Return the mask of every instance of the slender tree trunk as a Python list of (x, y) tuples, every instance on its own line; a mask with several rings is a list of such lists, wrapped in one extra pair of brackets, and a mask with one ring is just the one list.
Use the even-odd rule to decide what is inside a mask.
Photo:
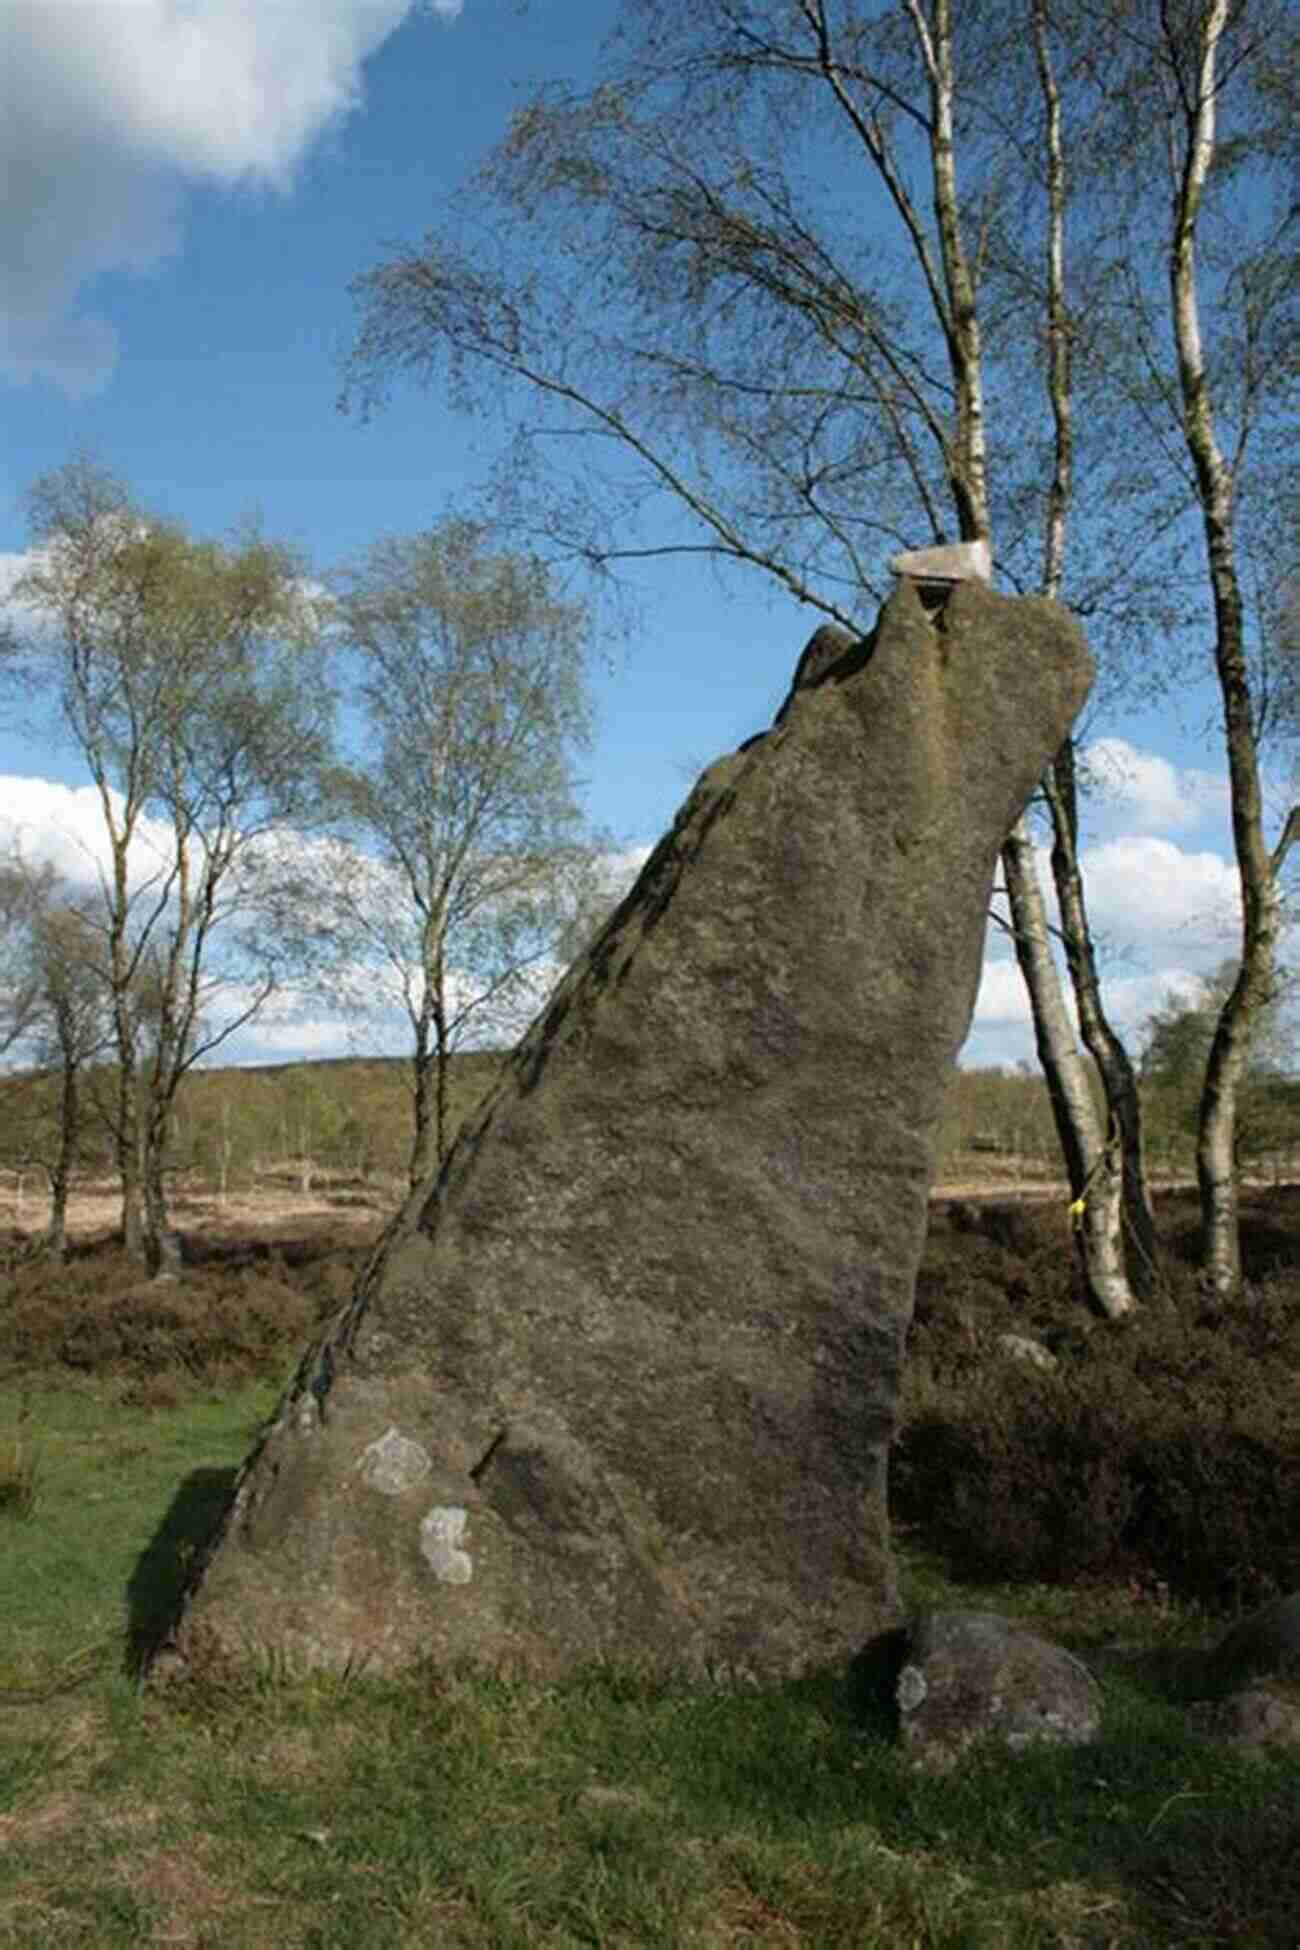
[(1075, 1041), (1054, 959), (1029, 826), (1023, 816), (1004, 845), (1002, 856), (1018, 961), (1030, 995), (1036, 1042), (1068, 1174), (1077, 1253), (1090, 1302), (1105, 1317), (1118, 1320), (1133, 1312), (1136, 1304), (1127, 1274), (1123, 1241), (1123, 1177), (1118, 1148), (1104, 1128), (1092, 1090), (1089, 1069)]
[(142, 1178), (146, 1261), (153, 1278), (174, 1278), (181, 1271), (181, 1243), (171, 1224), (165, 1177), (168, 1120), (170, 1105), (152, 1108), (144, 1126)]
[(65, 1058), (62, 1074), (59, 1136), (55, 1160), (50, 1172), (50, 1215), (43, 1248), (49, 1257), (62, 1261), (67, 1255), (67, 1212), (72, 1168), (80, 1149), (81, 1127), (80, 1079), (77, 1064)]
[[(1285, 841), (1271, 858), (1264, 840), (1256, 745), (1245, 688), (1245, 665), (1239, 600), (1221, 604), (1216, 574), (1216, 657), (1225, 707), (1234, 834), (1242, 899), (1242, 944), (1238, 977), (1221, 1011), (1209, 1055), (1198, 1117), (1197, 1171), (1201, 1210), (1201, 1256), (1211, 1289), (1219, 1299), (1227, 1299), (1240, 1285), (1241, 1273), (1235, 1144), (1239, 1090), (1247, 1065), (1254, 1022), (1272, 998), (1277, 944), (1282, 922), (1282, 906), (1276, 871), (1285, 855)], [(1217, 526), (1207, 512), (1207, 535)]]
[(1073, 740), (1066, 741), (1044, 783), (1053, 823), (1052, 869), (1068, 970), (1084, 1043), (1096, 1066), (1107, 1105), (1110, 1140), (1118, 1148), (1121, 1171), (1124, 1251), (1130, 1286), (1136, 1295), (1147, 1298), (1156, 1287), (1159, 1272), (1158, 1243), (1147, 1185), (1141, 1106), (1136, 1076), (1124, 1046), (1110, 1024), (1103, 1005), (1095, 949), (1090, 930), (1077, 848), (1077, 812)]
[(412, 1010), (415, 1037), (412, 1064), (414, 1131), (408, 1170), (412, 1190), (422, 1183), (441, 1163), (442, 1137), (439, 1105), (443, 1088), (441, 1052), (435, 1005), (436, 955), (431, 952), (429, 928), (426, 924), (425, 959), (418, 1010)]
[(422, 946), (423, 964), (419, 1011), (412, 1010), (415, 1033), (413, 1064), (415, 1130), (410, 1163), (410, 1181), (413, 1188), (441, 1166), (447, 1151), (448, 1117), (449, 1049), (442, 934), (445, 910), (439, 904), (425, 915)]
[(142, 1137), (140, 1113), (137, 1033), (130, 990), (134, 970), (126, 933), (129, 910), (127, 854), (133, 828), (120, 829), (111, 810), (108, 788), (101, 776), (100, 784), (112, 846), (114, 879), (109, 931), (109, 980), (118, 1070), (117, 1104), (114, 1134), (116, 1159), (121, 1189), (121, 1226), (124, 1248), (131, 1258), (144, 1259), (145, 1236), (142, 1211)]
[(412, 1190), (422, 1183), (435, 1166), (438, 1159), (436, 1113), (437, 1084), (436, 1075), (436, 1054), (430, 1043), (427, 1020), (423, 1019), (417, 1026), (416, 1046), (412, 1058), (413, 1106), (414, 1127), (408, 1174)]
[[(1253, 1022), (1272, 995), (1282, 908), (1277, 876), (1288, 845), (1287, 833), (1272, 856), (1264, 838), (1258, 754), (1245, 652), (1244, 610), (1235, 556), (1233, 471), (1219, 448), (1211, 386), (1202, 340), (1196, 269), (1196, 232), (1203, 194), (1216, 152), (1217, 52), (1230, 12), (1230, 0), (1211, 0), (1194, 22), (1195, 77), (1192, 90), (1184, 98), (1185, 146), (1175, 203), (1169, 267), (1171, 313), (1177, 350), (1184, 436), (1195, 469), (1215, 618), (1215, 660), (1222, 702), (1231, 791), (1232, 822), (1241, 898), (1241, 952), (1238, 978), (1223, 1007), (1211, 1047), (1198, 1121), (1197, 1165), (1202, 1231), (1201, 1254), (1211, 1291), (1222, 1301), (1238, 1289), (1241, 1277), (1235, 1142), (1238, 1091), (1247, 1061)], [(1175, 23), (1164, 15), (1171, 54), (1177, 55)]]
[(135, 1074), (122, 1076), (119, 1090), (115, 1137), (115, 1147), (121, 1194), (121, 1226), (124, 1248), (132, 1258), (143, 1259), (145, 1255), (141, 1142)]
[[(1076, 1214), (1075, 1238), (1090, 1299), (1106, 1315), (1117, 1319), (1133, 1310), (1136, 1292), (1149, 1291), (1155, 1271), (1155, 1237), (1145, 1185), (1139, 1101), (1131, 1066), (1105, 1015), (1078, 862), (1073, 741), (1067, 740), (1043, 783), (1053, 826), (1052, 867), (1068, 970), (1085, 1043), (1097, 1066), (1109, 1113), (1103, 1128), (1086, 1065), (1079, 1053), (1052, 956), (1032, 845), (1022, 820), (1003, 855), (1018, 958), (1031, 1000), (1037, 1046), (1066, 1162)], [(1048, 392), (1054, 426), (1053, 473), (1048, 489), (1041, 590), (1052, 600), (1060, 600), (1073, 482), (1072, 332), (1065, 281), (1066, 166), (1059, 90), (1055, 74), (1045, 0), (1030, 0), (1035, 59), (1045, 114), (1045, 149), (1048, 214), (1045, 254)]]
[(440, 950), (437, 967), (434, 1000), (434, 1022), (436, 1053), (436, 1131), (437, 1161), (439, 1168), (447, 1155), (449, 1130), (449, 1086), (450, 1054), (446, 1004), (444, 968)]
[(42, 1248), (48, 1257), (59, 1262), (67, 1258), (67, 1213), (69, 1190), (69, 1180), (60, 1158), (50, 1172), (50, 1214)]
[(955, 91), (952, 0), (934, 0), (932, 19), (927, 22), (920, 0), (904, 0), (928, 79), (930, 102), (930, 149), (932, 196), (939, 234), (946, 300), (940, 315), (954, 384), (956, 423), (949, 454), (949, 480), (963, 540), (990, 539), (991, 529), (988, 495), (981, 338), (975, 280), (962, 234), (954, 129)]

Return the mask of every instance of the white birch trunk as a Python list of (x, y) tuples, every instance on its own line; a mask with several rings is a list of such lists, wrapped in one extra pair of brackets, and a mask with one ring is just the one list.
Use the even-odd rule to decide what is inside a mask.
[[(1281, 908), (1277, 874), (1287, 841), (1271, 857), (1264, 837), (1258, 755), (1245, 653), (1243, 604), (1235, 556), (1233, 471), (1220, 450), (1202, 336), (1196, 268), (1196, 233), (1205, 184), (1214, 161), (1217, 136), (1218, 49), (1230, 12), (1229, 0), (1213, 0), (1194, 25), (1196, 64), (1194, 89), (1184, 106), (1186, 145), (1175, 202), (1169, 269), (1172, 319), (1177, 349), (1184, 435), (1196, 472), (1215, 616), (1215, 659), (1223, 706), (1241, 906), (1240, 974), (1222, 1009), (1210, 1053), (1198, 1121), (1197, 1166), (1201, 1205), (1202, 1257), (1210, 1289), (1222, 1301), (1239, 1288), (1241, 1275), (1235, 1142), (1238, 1091), (1248, 1058), (1253, 1021), (1272, 993)], [(1165, 19), (1171, 54), (1176, 52), (1175, 29)]]
[(1136, 1303), (1127, 1275), (1123, 1235), (1123, 1177), (1118, 1146), (1111, 1145), (1093, 1093), (1088, 1065), (1076, 1042), (1054, 957), (1030, 831), (1023, 816), (1003, 847), (1002, 860), (1019, 964), (1030, 996), (1038, 1050), (1067, 1167), (1079, 1255), (1091, 1304), (1108, 1319), (1121, 1319), (1134, 1311)]

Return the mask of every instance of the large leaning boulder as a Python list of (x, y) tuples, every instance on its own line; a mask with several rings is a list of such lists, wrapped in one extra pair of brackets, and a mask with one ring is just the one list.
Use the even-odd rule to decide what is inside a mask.
[(971, 1018), (998, 849), (1086, 695), (1091, 666), (1078, 628), (1055, 606), (960, 583), (936, 610), (905, 580), (864, 642), (824, 628), (809, 643), (776, 724), (706, 770), (625, 900), (561, 983), (445, 1164), (395, 1220), (351, 1300), (308, 1351), (273, 1421), (247, 1462), (177, 1622), (171, 1656), (199, 1665), (258, 1652), (325, 1666), (469, 1661), (549, 1672), (605, 1656), (729, 1677), (783, 1675), (849, 1655), (900, 1617), (886, 1523), (885, 1472), (944, 1087)]

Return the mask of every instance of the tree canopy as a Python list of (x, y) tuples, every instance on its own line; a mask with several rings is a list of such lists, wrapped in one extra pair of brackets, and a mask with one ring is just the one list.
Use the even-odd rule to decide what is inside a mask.
[[(97, 899), (79, 906), (99, 938), (99, 971), (112, 1008), (118, 1077), (115, 1122), (127, 1238), (157, 1261), (168, 1235), (163, 1170), (169, 1112), (180, 1079), (196, 1059), (252, 1018), (273, 993), (293, 944), (284, 931), (267, 929), (265, 904), (273, 890), (281, 923), (286, 915), (274, 838), (288, 822), (299, 828), (321, 815), (321, 776), (330, 752), (331, 690), (320, 681), (319, 617), (293, 553), (250, 532), (231, 545), (191, 539), (182, 527), (138, 506), (124, 482), (83, 455), (37, 480), (29, 494), (31, 561), (12, 592), (16, 615), (26, 625), (24, 655), (33, 679), (56, 698), (64, 731), (83, 759), (99, 795), (107, 855)], [(141, 1235), (141, 1195), (148, 1224)]]
[(382, 540), (338, 580), (336, 630), (348, 653), (364, 727), (355, 760), (335, 777), (349, 843), (325, 856), (324, 912), (334, 914), (338, 957), (375, 999), (397, 989), (413, 1035), (414, 1181), (442, 1158), (447, 1132), (447, 1068), (450, 1054), (475, 1028), (522, 1029), (540, 1001), (538, 973), (596, 894), (595, 857), (576, 796), (575, 759), (591, 738), (591, 710), (586, 684), (587, 617), (581, 607), (560, 597), (540, 560), (495, 549), (485, 529), (452, 519), (435, 530)]

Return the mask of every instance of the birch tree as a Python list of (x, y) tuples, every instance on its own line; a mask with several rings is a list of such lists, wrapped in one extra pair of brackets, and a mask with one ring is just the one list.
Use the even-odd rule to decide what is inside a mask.
[[(1126, 5), (1097, 14), (1096, 58), (1106, 64), (1127, 166), (1107, 180), (1127, 218), (1125, 314), (1139, 365), (1132, 384), (1153, 436), (1181, 451), (1199, 521), (1204, 578), (1231, 791), (1231, 819), (1240, 893), (1240, 942), (1236, 975), (1217, 1018), (1198, 1115), (1197, 1154), (1203, 1257), (1209, 1288), (1222, 1300), (1238, 1288), (1241, 1276), (1234, 1132), (1253, 1029), (1274, 998), (1282, 914), (1281, 874), (1300, 827), (1300, 807), (1268, 834), (1260, 764), (1263, 700), (1252, 674), (1244, 562), (1250, 540), (1281, 577), (1290, 565), (1285, 541), (1294, 511), (1270, 505), (1278, 479), (1294, 478), (1290, 448), (1300, 391), (1300, 262), (1295, 248), (1300, 209), (1294, 198), (1295, 133), (1276, 85), (1280, 69), (1300, 48), (1293, 19), (1279, 8), (1210, 0), (1132, 11)], [(1143, 275), (1154, 260), (1163, 272), (1163, 290)]]
[(100, 799), (107, 855), (96, 906), (82, 908), (99, 933), (99, 963), (113, 1019), (116, 1087), (112, 1118), (122, 1190), (124, 1240), (158, 1271), (175, 1261), (164, 1177), (170, 1114), (180, 1081), (193, 1064), (253, 1018), (277, 988), (287, 947), (264, 925), (268, 837), (320, 815), (319, 774), (327, 756), (331, 697), (318, 649), (318, 617), (303, 593), (301, 566), (289, 552), (253, 535), (230, 547), (190, 539), (181, 527), (138, 508), (122, 482), (86, 459), (41, 476), (29, 493), (32, 562), (13, 590), (19, 616), (39, 620), (26, 639), (30, 667), (56, 698), (63, 728), (84, 761)]
[(32, 931), (47, 900), (54, 875), (48, 871), (34, 871), (17, 849), (0, 860), (0, 1057), (4, 1057), (27, 1037), (39, 1013), (41, 1001), (41, 980), (31, 948)]
[[(1072, 734), (1067, 738), (1042, 783), (1053, 835), (1051, 864), (1067, 964), (1082, 1036), (1103, 1086), (1104, 1107), (1097, 1106), (1087, 1065), (1074, 1037), (1056, 967), (1028, 817), (1023, 815), (1003, 849), (1002, 866), (1018, 962), (1029, 993), (1037, 1046), (1071, 1188), (1071, 1206), (1090, 1292), (1098, 1309), (1111, 1318), (1123, 1318), (1135, 1305), (1134, 1289), (1149, 1293), (1157, 1275), (1157, 1243), (1145, 1172), (1141, 1106), (1134, 1067), (1105, 1010), (1079, 858), (1076, 751)], [(1045, 335), (1044, 380), (1052, 427), (1052, 465), (1043, 511), (1042, 593), (1055, 601), (1063, 596), (1075, 473), (1074, 367), (1078, 334), (1065, 274), (1069, 180), (1062, 96), (1047, 0), (1029, 0), (1035, 73), (1041, 101), (1041, 137), (1034, 152), (1045, 210), (1038, 298)]]
[(452, 520), (434, 531), (384, 540), (340, 579), (335, 628), (354, 661), (363, 726), (358, 760), (336, 780), (349, 814), (344, 830), (350, 844), (327, 853), (325, 904), (346, 969), (376, 993), (397, 993), (411, 1031), (412, 1185), (440, 1166), (449, 1143), (448, 1080), (451, 1056), (469, 1035), (512, 1019), (517, 1034), (539, 1005), (537, 977), (593, 896), (595, 858), (576, 797), (575, 760), (591, 736), (585, 673), (586, 617), (579, 607), (559, 599), (541, 562), (494, 551), (480, 526)]
[[(1203, 339), (1196, 245), (1209, 175), (1219, 156), (1218, 97), (1223, 82), (1219, 59), (1230, 12), (1229, 0), (1212, 0), (1183, 25), (1170, 10), (1162, 15), (1165, 75), (1171, 106), (1176, 185), (1169, 248), (1170, 299), (1177, 354), (1183, 433), (1195, 468), (1214, 612), (1214, 659), (1220, 687), (1231, 786), (1233, 834), (1240, 882), (1242, 918), (1240, 970), (1222, 1010), (1210, 1051), (1198, 1125), (1197, 1154), (1205, 1262), (1214, 1291), (1225, 1298), (1239, 1286), (1241, 1275), (1234, 1141), (1238, 1094), (1249, 1056), (1252, 1025), (1272, 999), (1281, 920), (1280, 873), (1300, 823), (1300, 809), (1294, 809), (1272, 849), (1266, 839), (1254, 716), (1247, 672), (1244, 613), (1235, 539), (1236, 475), (1243, 462), (1255, 407), (1245, 399), (1236, 455), (1225, 453), (1219, 435), (1215, 389)], [(1256, 332), (1264, 319), (1251, 320), (1250, 279), (1245, 280), (1246, 330)]]
[(13, 1133), (21, 1162), (36, 1164), (46, 1175), (50, 1193), (50, 1216), (42, 1245), (50, 1256), (61, 1259), (66, 1255), (68, 1199), (75, 1169), (82, 1160), (86, 1134), (86, 1074), (110, 1045), (108, 996), (100, 974), (97, 931), (80, 911), (71, 890), (49, 866), (35, 867), (17, 847), (0, 864), (0, 913), (5, 951), (0, 968), (0, 1051), (19, 1057), (39, 1085), (42, 1071), (54, 1081), (53, 1112), (37, 1109)]
[[(703, 13), (645, 0), (630, 6), (594, 89), (553, 91), (522, 110), (478, 177), (471, 208), (491, 211), (499, 249), (460, 243), (454, 211), (440, 230), (357, 280), (362, 319), (345, 397), (368, 411), (399, 378), (445, 379), (465, 404), (516, 402), (520, 434), (508, 464), (524, 480), (541, 451), (558, 454), (566, 491), (544, 498), (546, 539), (601, 568), (644, 553), (701, 555), (763, 571), (794, 597), (861, 633), (884, 592), (887, 554), (923, 539), (989, 540), (1014, 586), (1063, 597), (1100, 629), (1127, 621), (1170, 532), (1163, 483), (1112, 490), (1128, 449), (1113, 433), (1093, 368), (1077, 357), (1089, 309), (1066, 295), (1067, 143), (1046, 4), (958, 10), (947, 0), (909, 0), (889, 10), (818, 0), (721, 1)], [(1027, 826), (1004, 856), (1014, 931), (1067, 1160), (1093, 1301), (1112, 1316), (1132, 1308), (1130, 1272), (1149, 1273), (1154, 1252), (1132, 1069), (1105, 1018), (1077, 865), (1073, 754), (1067, 749), (1047, 786), (1056, 832), (1054, 860), (1080, 1021), (1108, 1091), (1109, 1122), (1099, 1122), (1055, 965)], [(1016, 283), (1029, 247), (997, 278), (998, 246), (1022, 223), (1035, 231), (1041, 268)], [(1025, 341), (1046, 347), (1032, 381), (1042, 405), (1025, 421)], [(1091, 385), (1081, 432), (1072, 410), (1082, 373)], [(1090, 545), (1066, 549), (1067, 518)], [(1031, 158), (1021, 130), (1027, 113), (1037, 133)]]

